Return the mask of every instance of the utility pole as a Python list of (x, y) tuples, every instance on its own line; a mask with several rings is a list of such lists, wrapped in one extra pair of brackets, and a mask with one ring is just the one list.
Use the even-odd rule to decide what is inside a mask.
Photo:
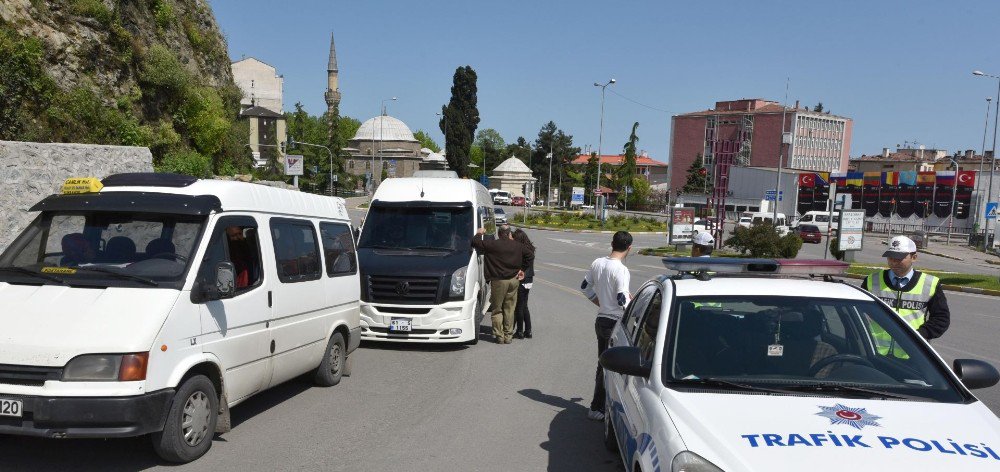
[[(554, 150), (553, 143), (554, 142), (550, 141), (550, 153), (546, 156), (549, 161), (549, 170), (546, 201), (546, 206), (551, 209), (551, 199), (552, 195), (551, 188), (551, 180), (552, 162), (554, 158)], [(553, 139), (554, 141), (554, 134)]]
[(782, 120), (781, 137), (777, 175), (774, 196), (774, 203), (772, 223), (776, 225), (778, 220), (777, 218), (779, 197), (780, 193), (781, 178), (783, 162), (783, 154), (785, 149), (786, 141), (790, 141), (790, 139), (786, 139), (785, 122), (785, 118), (787, 107), (789, 83), (789, 80), (786, 76), (786, 86), (784, 102), (782, 106)]

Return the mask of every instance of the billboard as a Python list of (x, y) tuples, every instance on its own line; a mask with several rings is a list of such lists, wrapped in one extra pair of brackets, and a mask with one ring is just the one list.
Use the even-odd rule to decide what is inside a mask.
[(687, 244), (691, 243), (694, 231), (695, 209), (688, 207), (671, 207), (670, 220), (669, 244)]

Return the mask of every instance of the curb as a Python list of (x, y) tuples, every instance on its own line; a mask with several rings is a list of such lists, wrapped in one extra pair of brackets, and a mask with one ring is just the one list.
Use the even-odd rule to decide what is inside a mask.
[[(945, 290), (956, 292), (960, 292), (992, 296), (1000, 297), (1000, 290), (984, 289), (980, 288), (959, 286), (947, 284), (941, 284), (940, 287)], [(841, 277), (862, 280), (867, 276), (852, 274), (844, 274), (837, 277)]]
[[(508, 225), (514, 227), (528, 229), (559, 232), (578, 233), (614, 234), (617, 231), (610, 231), (582, 229), (579, 230), (575, 229), (563, 229), (544, 227), (533, 226), (514, 223), (508, 221)], [(666, 232), (628, 232), (633, 235), (666, 235)]]
[(963, 261), (965, 259), (941, 253), (934, 252), (924, 249), (918, 249), (918, 252), (937, 256), (958, 261)]

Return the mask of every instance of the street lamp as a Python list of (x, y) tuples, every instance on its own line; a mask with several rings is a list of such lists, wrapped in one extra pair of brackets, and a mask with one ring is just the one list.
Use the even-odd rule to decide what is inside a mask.
[[(615, 83), (617, 81), (612, 77), (609, 81), (603, 84), (597, 82), (593, 83), (595, 87), (601, 87), (602, 92), (601, 101), (600, 129), (599, 134), (598, 163), (598, 171), (597, 175), (596, 188), (600, 189), (601, 166), (602, 152), (603, 130), (604, 107), (605, 93), (607, 86)], [(599, 214), (603, 214), (602, 210)]]
[[(980, 159), (979, 171), (977, 175), (976, 188), (977, 192), (981, 197), (981, 190), (983, 166), (985, 159), (985, 143), (987, 134), (989, 118), (989, 110), (992, 98), (993, 97), (986, 97), (986, 103), (984, 127), (984, 131), (982, 143), (982, 151)], [(977, 205), (976, 209), (977, 213), (975, 221), (979, 227), (982, 227), (982, 218), (984, 217), (981, 205)], [(985, 237), (984, 239), (984, 251), (985, 249)]]
[(550, 142), (550, 153), (548, 153), (546, 157), (549, 161), (549, 169), (547, 189), (546, 202), (546, 207), (551, 207), (550, 202), (552, 194), (551, 189), (551, 176), (553, 156), (554, 156)]
[[(987, 204), (988, 206), (992, 199), (992, 188), (996, 157), (995, 155), (996, 151), (997, 119), (996, 120), (997, 112), (1000, 112), (1000, 77), (982, 72), (983, 71), (975, 70), (972, 75), (992, 78), (998, 80), (998, 92), (995, 111), (993, 142), (992, 143), (990, 176), (987, 193)], [(990, 222), (987, 218), (986, 225), (986, 231), (984, 234), (984, 239), (988, 238)]]

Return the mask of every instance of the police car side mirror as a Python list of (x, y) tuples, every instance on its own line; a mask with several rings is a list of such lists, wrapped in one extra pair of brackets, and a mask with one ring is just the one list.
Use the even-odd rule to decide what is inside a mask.
[(610, 347), (602, 353), (599, 360), (601, 366), (606, 369), (621, 374), (642, 377), (648, 377), (651, 371), (651, 366), (642, 364), (640, 348), (629, 346)]
[(980, 360), (970, 359), (955, 359), (953, 365), (953, 370), (966, 387), (970, 389), (978, 389), (991, 387), (1000, 382), (1000, 374), (995, 367), (988, 363)]

